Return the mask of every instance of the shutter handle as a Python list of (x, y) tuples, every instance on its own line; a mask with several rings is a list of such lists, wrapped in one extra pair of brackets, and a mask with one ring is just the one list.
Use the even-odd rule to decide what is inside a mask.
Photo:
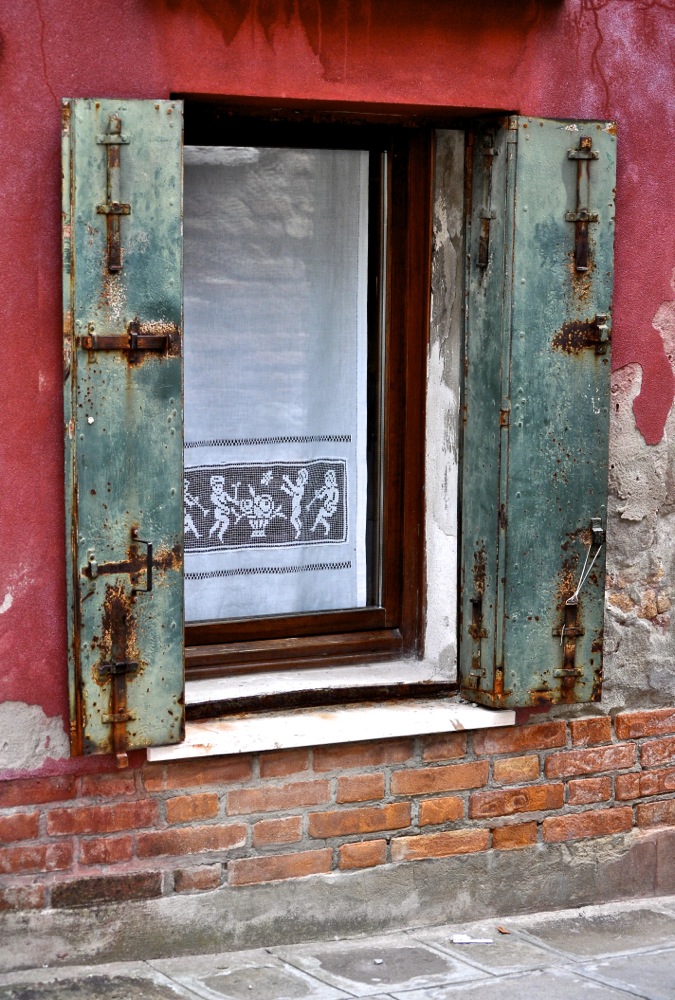
[(132, 594), (141, 593), (150, 593), (153, 588), (152, 566), (153, 556), (153, 543), (147, 540), (142, 539), (138, 537), (138, 528), (132, 529), (132, 538), (137, 542), (147, 546), (146, 563), (146, 588), (132, 588)]
[[(577, 605), (580, 591), (583, 585), (588, 577), (604, 543), (605, 539), (605, 535), (600, 518), (591, 518), (591, 539), (587, 550), (585, 559), (578, 583), (574, 592), (571, 597), (566, 600), (565, 605)], [(594, 548), (595, 552), (589, 566), (589, 558)]]

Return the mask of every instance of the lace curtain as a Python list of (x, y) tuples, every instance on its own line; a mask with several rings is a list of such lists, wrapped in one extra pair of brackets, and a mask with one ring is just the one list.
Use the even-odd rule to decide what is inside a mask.
[(185, 602), (188, 622), (364, 606), (366, 602), (366, 447), (368, 223), (368, 153), (364, 151), (187, 146), (185, 150), (185, 474)]

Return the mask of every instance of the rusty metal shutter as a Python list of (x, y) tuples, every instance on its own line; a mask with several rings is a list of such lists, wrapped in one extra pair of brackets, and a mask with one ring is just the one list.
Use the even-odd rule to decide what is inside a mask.
[(462, 694), (473, 701), (499, 708), (598, 700), (601, 688), (605, 545), (616, 129), (612, 123), (555, 121), (514, 116), (480, 123), (469, 138), (472, 161), (471, 207), (468, 222), (462, 504), (460, 666)]
[(65, 416), (71, 742), (74, 754), (114, 752), (123, 767), (128, 749), (179, 742), (183, 737), (182, 454), (181, 314), (182, 310), (181, 192), (182, 105), (178, 101), (63, 100), (63, 217)]

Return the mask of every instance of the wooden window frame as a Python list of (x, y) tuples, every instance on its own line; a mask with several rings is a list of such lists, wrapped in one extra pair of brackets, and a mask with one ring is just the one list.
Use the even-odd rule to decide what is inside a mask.
[[(424, 564), (424, 446), (427, 346), (429, 333), (433, 156), (433, 129), (353, 121), (347, 115), (287, 114), (265, 115), (204, 102), (186, 100), (185, 141), (187, 145), (260, 145), (314, 148), (355, 148), (386, 153), (387, 217), (384, 253), (380, 246), (378, 256), (384, 263), (386, 294), (381, 294), (379, 267), (371, 267), (369, 278), (369, 328), (376, 310), (384, 317), (380, 399), (368, 401), (380, 410), (380, 450), (376, 460), (380, 470), (381, 514), (379, 559), (381, 600), (377, 606), (324, 612), (244, 618), (187, 624), (185, 631), (186, 679), (225, 677), (258, 671), (306, 668), (415, 657), (423, 654)], [(383, 200), (375, 190), (376, 205), (371, 198), (371, 211), (379, 212)]]

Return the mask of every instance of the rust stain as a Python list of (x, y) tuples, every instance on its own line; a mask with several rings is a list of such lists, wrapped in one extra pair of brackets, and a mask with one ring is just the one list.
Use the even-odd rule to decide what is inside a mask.
[(133, 596), (122, 584), (107, 584), (102, 610), (102, 633), (99, 643), (102, 657), (92, 670), (94, 680), (101, 688), (109, 690), (108, 713), (103, 712), (101, 721), (110, 725), (110, 736), (113, 751), (116, 755), (118, 768), (128, 767), (128, 745), (127, 724), (133, 719), (127, 709), (127, 676), (142, 674), (142, 665), (139, 659)]
[(595, 268), (593, 248), (595, 243), (589, 234), (589, 253), (588, 270), (584, 272), (576, 270), (575, 252), (573, 248), (569, 253), (569, 268), (572, 285), (577, 301), (581, 303), (586, 303), (590, 302), (592, 296), (593, 274)]
[(548, 706), (552, 704), (554, 699), (553, 694), (550, 690), (544, 689), (535, 689), (530, 691), (530, 704), (533, 706)]
[[(106, 592), (102, 608), (102, 629), (97, 644), (101, 652), (101, 661), (130, 661), (138, 659), (138, 649), (133, 597), (123, 584), (106, 584)], [(100, 677), (98, 671), (94, 670), (94, 678), (101, 687), (109, 683), (108, 679)]]
[(558, 579), (556, 594), (556, 609), (560, 612), (564, 613), (567, 599), (574, 593), (576, 586), (575, 572), (577, 567), (578, 557), (576, 553), (564, 560)]
[(596, 352), (606, 349), (607, 341), (601, 341), (601, 331), (596, 317), (591, 319), (575, 320), (565, 323), (560, 330), (556, 332), (552, 342), (553, 348), (571, 354), (578, 354), (585, 349), (594, 348)]
[(473, 576), (475, 593), (482, 596), (485, 591), (486, 567), (486, 553), (484, 548), (480, 548), (474, 554), (474, 561)]
[(597, 702), (601, 700), (603, 675), (602, 672), (602, 665), (598, 664), (594, 669), (593, 674), (593, 680), (590, 698), (591, 702)]

